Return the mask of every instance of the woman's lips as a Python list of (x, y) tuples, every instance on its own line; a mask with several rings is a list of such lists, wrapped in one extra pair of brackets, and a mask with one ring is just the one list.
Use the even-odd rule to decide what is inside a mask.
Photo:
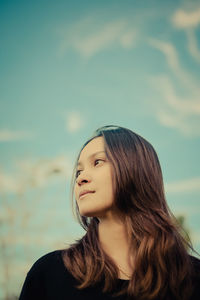
[(89, 194), (94, 193), (94, 191), (86, 191), (88, 192), (81, 193), (79, 197), (79, 199), (80, 199), (88, 195)]

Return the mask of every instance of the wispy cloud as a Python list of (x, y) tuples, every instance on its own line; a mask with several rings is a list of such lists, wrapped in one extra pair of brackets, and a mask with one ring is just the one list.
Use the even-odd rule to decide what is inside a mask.
[(29, 181), (29, 184), (33, 186), (40, 187), (48, 185), (52, 183), (59, 174), (67, 179), (69, 179), (71, 175), (72, 167), (70, 157), (62, 155), (61, 155), (54, 158), (44, 159), (40, 159), (35, 162), (34, 162), (30, 160), (25, 160), (19, 161), (18, 160), (17, 165), (21, 170), (22, 174), (26, 174), (26, 179), (28, 174)]
[(127, 21), (121, 20), (110, 22), (105, 23), (99, 25), (97, 20), (93, 18), (87, 18), (74, 25), (64, 36), (61, 45), (60, 52), (65, 53), (68, 48), (72, 48), (79, 53), (82, 57), (89, 58), (93, 56), (97, 53), (101, 51), (105, 50), (113, 46), (120, 46), (126, 49), (129, 49), (134, 46), (136, 39), (137, 35), (136, 30), (130, 27)]
[(16, 177), (9, 174), (6, 174), (4, 171), (0, 170), (0, 191), (4, 193), (7, 192), (11, 193), (15, 193), (18, 192), (19, 186), (20, 185), (19, 181), (19, 177), (16, 176)]
[(79, 131), (79, 130), (85, 126), (86, 122), (84, 118), (83, 117), (80, 112), (76, 111), (72, 111), (70, 112), (66, 112), (68, 113), (64, 114), (66, 128), (67, 132), (72, 133)]
[(71, 159), (67, 156), (61, 155), (54, 158), (48, 159), (40, 159), (36, 160), (26, 159), (16, 162), (17, 170), (11, 174), (7, 174), (4, 170), (0, 170), (0, 193), (21, 193), (25, 192), (28, 188), (33, 187), (39, 188), (45, 186), (53, 184), (58, 176), (61, 176), (67, 180), (71, 177), (72, 168)]
[(34, 134), (31, 132), (24, 131), (20, 130), (1, 129), (0, 130), (0, 142), (6, 142), (10, 141), (23, 140), (30, 139), (34, 137)]
[(178, 28), (182, 29), (189, 28), (193, 28), (197, 27), (200, 23), (200, 6), (199, 8), (193, 11), (185, 11), (181, 9), (177, 10), (173, 16), (172, 19), (173, 24)]
[(165, 184), (166, 192), (169, 193), (189, 193), (198, 191), (199, 193), (200, 189), (200, 177), (195, 177), (197, 178), (191, 178), (189, 179), (172, 182), (170, 184), (170, 182)]
[(195, 30), (200, 24), (200, 4), (195, 10), (189, 11), (184, 10), (180, 9), (176, 11), (172, 17), (172, 24), (178, 29), (186, 30), (185, 31), (187, 38), (187, 44), (189, 52), (194, 59), (199, 62), (200, 62), (200, 51), (198, 48), (198, 44), (196, 35)]
[[(150, 38), (148, 41), (150, 45), (161, 52), (165, 56), (167, 64), (171, 73), (169, 71), (168, 75), (161, 74), (151, 79), (155, 89), (157, 89), (161, 95), (163, 101), (157, 101), (155, 104), (155, 108), (156, 116), (158, 120), (162, 125), (167, 127), (176, 129), (184, 135), (189, 137), (192, 136), (196, 136), (200, 135), (200, 101), (199, 97), (200, 93), (200, 89), (196, 80), (189, 71), (184, 69), (181, 65), (178, 52), (174, 45), (171, 43)], [(175, 84), (176, 81), (183, 86), (186, 92), (184, 96), (179, 94), (178, 90)]]
[(153, 47), (161, 52), (165, 56), (167, 64), (168, 64), (169, 68), (177, 78), (178, 79), (185, 85), (190, 87), (196, 90), (197, 86), (195, 82), (196, 81), (189, 72), (183, 69), (180, 62), (178, 52), (174, 45), (173, 44), (169, 42), (163, 41), (157, 39), (149, 38), (148, 43)]
[(198, 136), (200, 135), (200, 101), (198, 96), (190, 95), (190, 97), (186, 98), (177, 95), (174, 85), (172, 81), (168, 76), (161, 76), (152, 78), (151, 77), (151, 81), (154, 86), (154, 88), (158, 90), (162, 97), (162, 101), (155, 101), (154, 105), (156, 116), (160, 123), (161, 124), (166, 127), (172, 128), (177, 130), (187, 137)]
[(190, 29), (187, 29), (186, 32), (187, 37), (188, 41), (188, 48), (190, 53), (195, 60), (200, 63), (200, 50), (198, 49), (197, 40), (194, 30)]

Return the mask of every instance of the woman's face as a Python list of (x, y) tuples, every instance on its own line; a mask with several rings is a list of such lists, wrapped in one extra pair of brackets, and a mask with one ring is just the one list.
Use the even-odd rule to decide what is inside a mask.
[[(74, 190), (76, 199), (79, 209), (79, 211), (82, 216), (95, 217), (102, 217), (102, 218), (111, 213), (113, 201), (113, 195), (112, 172), (112, 165), (108, 160), (105, 153), (104, 146), (104, 141), (103, 137), (97, 137), (90, 141), (84, 148), (81, 152), (78, 163), (77, 168), (77, 179)], [(79, 194), (85, 191), (91, 191), (81, 196)]]

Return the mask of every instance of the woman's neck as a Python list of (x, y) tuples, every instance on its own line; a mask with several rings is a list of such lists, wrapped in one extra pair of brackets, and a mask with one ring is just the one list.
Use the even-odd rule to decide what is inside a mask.
[(119, 271), (118, 277), (124, 279), (128, 279), (132, 272), (131, 261), (131, 256), (129, 250), (130, 241), (130, 237), (129, 237), (124, 223), (118, 221), (103, 219), (104, 220), (100, 220), (98, 227), (99, 240), (102, 248), (105, 251), (108, 256), (110, 256), (116, 265), (118, 267)]

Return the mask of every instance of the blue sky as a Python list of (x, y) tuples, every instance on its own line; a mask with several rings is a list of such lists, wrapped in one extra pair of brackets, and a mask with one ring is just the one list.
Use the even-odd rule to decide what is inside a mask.
[(6, 286), (10, 293), (18, 290), (28, 269), (37, 258), (48, 251), (63, 247), (83, 233), (72, 217), (69, 199), (69, 185), (74, 160), (81, 146), (97, 127), (112, 124), (127, 127), (143, 136), (153, 144), (159, 156), (162, 168), (167, 198), (170, 207), (176, 215), (184, 215), (196, 250), (200, 251), (200, 202), (200, 169), (199, 165), (200, 131), (200, 90), (199, 86), (200, 74), (200, 1), (126, 1), (37, 1), (0, 1), (0, 78), (0, 175), (1, 219), (5, 221), (1, 231), (2, 245), (6, 245), (6, 254), (11, 262), (8, 271), (10, 286)]

